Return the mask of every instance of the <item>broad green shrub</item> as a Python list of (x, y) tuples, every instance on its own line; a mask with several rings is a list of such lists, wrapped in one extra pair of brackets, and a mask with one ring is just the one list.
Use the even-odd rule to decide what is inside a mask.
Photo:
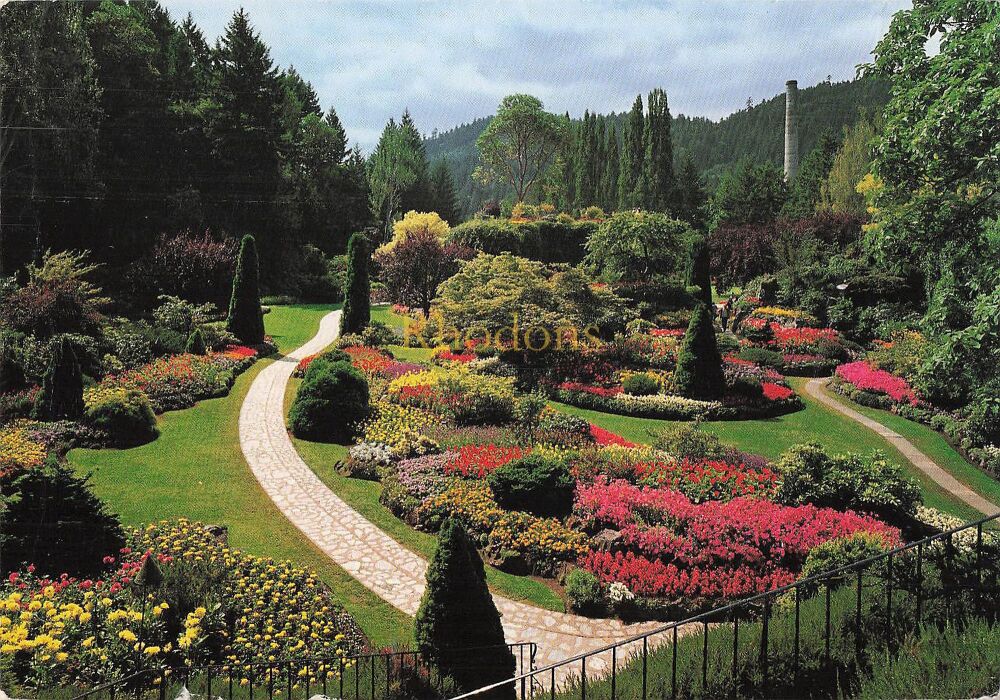
[(350, 440), (357, 425), (369, 414), (369, 389), (365, 377), (349, 363), (314, 361), (309, 367), (297, 392), (289, 413), (289, 422), (292, 432), (296, 437), (315, 441), (344, 443)]
[(602, 613), (606, 606), (602, 587), (596, 576), (590, 572), (579, 568), (574, 568), (565, 577), (565, 589), (571, 610), (582, 614), (597, 615)]
[(779, 368), (783, 366), (784, 362), (782, 354), (777, 352), (761, 348), (755, 348), (751, 347), (740, 350), (737, 356), (740, 359), (756, 363), (766, 367)]
[(139, 390), (121, 388), (95, 389), (86, 397), (84, 419), (90, 425), (108, 435), (115, 446), (128, 447), (146, 443), (156, 438), (158, 434), (154, 413), (147, 395)]
[[(427, 572), (427, 585), (417, 612), (415, 624), (415, 638), (417, 649), (439, 667), (441, 674), (453, 678), (465, 692), (512, 677), (516, 667), (514, 657), (507, 648), (499, 613), (487, 587), (483, 562), (464, 529), (457, 521), (449, 519), (442, 526), (434, 555)], [(482, 697), (509, 700), (515, 697), (515, 688), (511, 685)]]
[(623, 391), (627, 394), (640, 396), (653, 395), (659, 393), (659, 384), (654, 377), (644, 373), (638, 373), (628, 376), (623, 382)]
[(718, 397), (725, 391), (725, 381), (720, 353), (716, 344), (714, 326), (708, 305), (700, 304), (688, 327), (683, 344), (678, 354), (677, 365), (674, 375), (674, 381), (677, 391), (685, 397), (700, 399), (713, 399)]
[(656, 434), (654, 442), (655, 448), (679, 458), (700, 459), (717, 459), (722, 457), (726, 454), (726, 450), (717, 436), (703, 430), (697, 422), (689, 423), (684, 422), (667, 425)]
[(866, 456), (851, 454), (830, 457), (816, 442), (794, 446), (781, 455), (775, 465), (783, 477), (777, 500), (788, 505), (812, 504), (821, 507), (874, 513), (898, 524), (913, 515), (921, 497), (919, 487), (907, 478), (899, 467), (889, 462), (882, 453), (876, 451)]
[(125, 537), (118, 519), (92, 491), (87, 477), (78, 476), (67, 466), (52, 458), (42, 467), (0, 474), (0, 491), (3, 495), (4, 508), (0, 509), (0, 549), (3, 553), (1, 574), (5, 575), (27, 563), (34, 563), (38, 573), (57, 577), (63, 573), (84, 577), (98, 574), (104, 567), (102, 557), (116, 552), (125, 545)]
[(61, 336), (52, 343), (48, 368), (43, 376), (42, 387), (35, 404), (34, 412), (35, 417), (42, 420), (76, 419), (82, 415), (84, 407), (83, 398), (83, 379), (81, 369), (72, 344), (66, 336)]
[(558, 517), (566, 515), (571, 511), (575, 486), (575, 482), (565, 464), (561, 461), (534, 454), (519, 459), (514, 460), (494, 471), (488, 477), (488, 482), (495, 499), (500, 506), (508, 510), (525, 511), (541, 517)]
[(503, 219), (474, 219), (452, 228), (448, 241), (492, 254), (508, 252), (518, 256), (545, 262), (564, 262), (574, 264), (581, 262), (585, 254), (585, 244), (590, 235), (598, 228), (599, 224), (593, 221), (577, 221), (565, 218), (560, 219), (516, 222)]
[(242, 239), (234, 279), (226, 328), (244, 343), (250, 345), (258, 345), (264, 341), (264, 328), (259, 289), (259, 279), (258, 258), (254, 236), (247, 235)]
[(196, 328), (189, 336), (186, 344), (185, 351), (187, 353), (197, 355), (205, 355), (207, 351), (203, 335), (200, 329)]
[[(799, 576), (800, 580), (837, 569), (881, 554), (889, 550), (890, 546), (883, 537), (876, 533), (861, 531), (848, 536), (831, 539), (810, 550)], [(803, 595), (813, 594), (826, 584), (820, 583), (802, 585), (801, 590)], [(874, 571), (870, 565), (865, 571)]]
[(543, 431), (559, 433), (571, 438), (585, 439), (591, 436), (590, 423), (582, 418), (554, 410), (547, 410), (542, 412), (538, 422), (538, 428)]
[(362, 332), (370, 323), (370, 282), (369, 275), (370, 241), (364, 234), (354, 233), (349, 240), (347, 250), (347, 272), (345, 296), (340, 323), (340, 333), (343, 335)]

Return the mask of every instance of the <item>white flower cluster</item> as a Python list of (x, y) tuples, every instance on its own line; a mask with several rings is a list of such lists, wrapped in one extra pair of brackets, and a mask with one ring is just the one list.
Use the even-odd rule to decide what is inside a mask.
[(608, 589), (608, 597), (613, 603), (618, 604), (625, 602), (634, 600), (635, 596), (623, 582), (612, 582)]
[(365, 463), (380, 466), (390, 466), (396, 459), (396, 457), (388, 446), (382, 444), (362, 442), (350, 448), (349, 455), (352, 461)]
[(632, 395), (622, 393), (615, 396), (613, 400), (624, 413), (642, 413), (653, 412), (669, 414), (675, 414), (679, 416), (692, 417), (710, 412), (721, 408), (721, 404), (713, 401), (701, 401), (674, 395), (659, 394), (642, 396)]
[[(961, 526), (966, 522), (962, 519), (948, 514), (934, 508), (918, 504), (916, 512), (917, 519), (926, 524), (943, 531), (950, 530)], [(968, 528), (952, 535), (952, 543), (960, 550), (970, 551), (975, 548), (977, 539), (977, 528)], [(984, 529), (982, 540), (984, 544), (1000, 544), (1000, 533)]]

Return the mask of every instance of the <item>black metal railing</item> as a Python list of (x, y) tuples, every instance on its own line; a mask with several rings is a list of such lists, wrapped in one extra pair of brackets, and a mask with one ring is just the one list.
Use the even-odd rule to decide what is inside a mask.
[[(447, 680), (439, 674), (433, 664), (420, 652), (405, 650), (344, 656), (292, 658), (270, 662), (152, 668), (94, 687), (76, 695), (60, 689), (51, 695), (79, 700), (111, 700), (129, 698), (148, 700), (176, 700), (185, 689), (191, 698), (234, 700), (307, 699), (317, 694), (348, 700), (383, 700), (407, 697), (407, 688), (417, 685), (432, 694), (447, 692)], [(532, 641), (505, 645), (515, 658), (517, 675), (523, 675), (534, 669), (537, 647)], [(488, 654), (492, 647), (466, 650)]]
[(512, 696), (591, 700), (603, 700), (693, 697), (792, 697), (821, 696), (838, 697), (865, 668), (867, 654), (876, 653), (891, 656), (905, 637), (930, 624), (957, 624), (976, 617), (997, 620), (1000, 603), (1000, 533), (993, 529), (1000, 517), (999, 513), (865, 559), (676, 622), (455, 697), (451, 700)]

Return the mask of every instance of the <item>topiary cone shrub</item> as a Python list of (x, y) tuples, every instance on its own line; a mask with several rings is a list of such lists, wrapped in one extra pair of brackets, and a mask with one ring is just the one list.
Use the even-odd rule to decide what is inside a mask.
[(313, 441), (346, 443), (350, 440), (357, 425), (368, 416), (369, 408), (369, 388), (364, 375), (347, 362), (339, 361), (330, 362), (320, 361), (310, 365), (298, 390), (289, 413), (289, 424), (292, 432), (296, 437)]
[(72, 345), (66, 336), (61, 336), (51, 344), (51, 356), (34, 409), (34, 418), (44, 420), (78, 419), (83, 413), (84, 409), (82, 372)]
[(683, 344), (678, 354), (677, 365), (673, 377), (676, 389), (682, 396), (698, 399), (715, 399), (722, 395), (725, 389), (725, 380), (721, 356), (717, 346), (712, 316), (708, 305), (699, 304), (689, 324)]
[(702, 303), (711, 306), (713, 302), (710, 269), (710, 254), (707, 242), (704, 237), (699, 237), (690, 244), (687, 274), (687, 285), (699, 287), (698, 298)]
[(227, 323), (227, 329), (247, 345), (258, 345), (264, 341), (264, 326), (259, 291), (259, 266), (254, 236), (247, 235), (242, 239), (234, 278)]
[(206, 345), (201, 330), (196, 328), (190, 335), (186, 343), (185, 352), (191, 354), (204, 356), (207, 351)]
[[(415, 629), (416, 645), (439, 669), (442, 674), (451, 677), (466, 692), (512, 677), (516, 666), (514, 657), (507, 647), (499, 613), (487, 588), (483, 562), (462, 525), (449, 518), (440, 530), (436, 551), (427, 571), (427, 585), (416, 616)], [(512, 684), (481, 696), (497, 700), (513, 700), (516, 694)]]
[(346, 290), (340, 324), (340, 333), (343, 335), (362, 332), (370, 323), (370, 282), (369, 275), (370, 241), (364, 234), (354, 233), (349, 240), (347, 250), (347, 269)]

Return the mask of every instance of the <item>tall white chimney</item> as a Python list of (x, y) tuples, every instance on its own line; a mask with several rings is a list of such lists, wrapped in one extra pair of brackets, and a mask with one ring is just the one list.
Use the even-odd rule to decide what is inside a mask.
[(786, 181), (792, 181), (797, 175), (799, 164), (799, 152), (797, 107), (798, 89), (796, 80), (788, 80), (786, 84), (785, 136), (784, 163), (784, 173)]

